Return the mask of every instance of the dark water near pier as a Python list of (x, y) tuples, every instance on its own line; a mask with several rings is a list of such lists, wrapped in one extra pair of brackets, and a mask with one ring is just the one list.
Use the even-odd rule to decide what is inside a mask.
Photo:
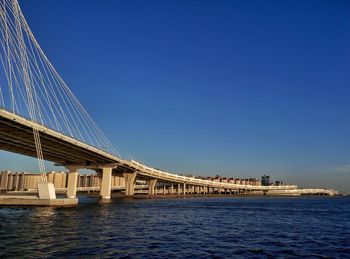
[(269, 258), (273, 257), (286, 258), (312, 257), (319, 258), (350, 258), (350, 197), (333, 198), (317, 197), (293, 198), (197, 198), (175, 199), (114, 199), (108, 204), (99, 203), (98, 199), (81, 196), (79, 206), (75, 208), (0, 208), (0, 257), (108, 257), (158, 257), (165, 258), (182, 257), (193, 258), (222, 257)]

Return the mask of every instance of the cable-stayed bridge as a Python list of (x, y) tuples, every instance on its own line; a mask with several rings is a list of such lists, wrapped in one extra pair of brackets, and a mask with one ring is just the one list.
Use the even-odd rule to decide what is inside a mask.
[(76, 198), (77, 170), (86, 168), (96, 170), (101, 178), (101, 185), (100, 192), (102, 198), (110, 199), (112, 174), (123, 175), (126, 183), (126, 195), (133, 195), (136, 179), (140, 178), (148, 181), (150, 195), (154, 194), (154, 189), (158, 181), (174, 183), (190, 186), (195, 186), (205, 188), (215, 188), (231, 190), (292, 190), (298, 188), (294, 185), (269, 186), (242, 185), (209, 181), (163, 171), (146, 166), (136, 161), (123, 159), (117, 153), (113, 146), (72, 92), (46, 56), (34, 36), (21, 10), (17, 0), (0, 0), (0, 57), (1, 61), (0, 80), (0, 149), (37, 158), (43, 184), (47, 182), (44, 159), (69, 168), (67, 192), (68, 198)]

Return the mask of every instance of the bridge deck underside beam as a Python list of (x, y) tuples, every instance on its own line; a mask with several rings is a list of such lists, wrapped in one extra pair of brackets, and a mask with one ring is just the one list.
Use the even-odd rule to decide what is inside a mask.
[[(43, 151), (44, 159), (47, 160), (65, 165), (66, 164), (98, 165), (112, 163), (116, 163), (117, 161), (112, 160), (90, 150), (78, 146), (59, 138), (46, 133), (40, 132), (40, 137)], [(0, 149), (33, 157), (37, 157), (35, 142), (32, 128), (17, 122), (17, 121), (2, 117), (0, 117)]]

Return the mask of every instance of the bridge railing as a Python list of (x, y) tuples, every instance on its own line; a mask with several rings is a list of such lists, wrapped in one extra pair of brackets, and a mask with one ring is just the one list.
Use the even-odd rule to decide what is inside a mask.
[(181, 183), (191, 184), (195, 185), (211, 187), (217, 188), (238, 189), (266, 190), (274, 190), (278, 189), (280, 190), (295, 189), (298, 187), (295, 185), (269, 186), (241, 185), (243, 184), (228, 183), (218, 182), (200, 179), (174, 174), (157, 169), (152, 168), (142, 164), (134, 160), (130, 160), (133, 167), (142, 173), (146, 173), (148, 176), (152, 176), (159, 179), (173, 181)]

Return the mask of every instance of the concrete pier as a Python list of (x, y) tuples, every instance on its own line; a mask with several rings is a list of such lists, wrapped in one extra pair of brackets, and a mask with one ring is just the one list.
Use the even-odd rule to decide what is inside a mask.
[(36, 196), (32, 196), (6, 195), (0, 195), (0, 205), (3, 206), (56, 206), (61, 207), (70, 206), (74, 206), (78, 204), (78, 199), (74, 198), (75, 199), (40, 199), (40, 198)]
[[(257, 190), (243, 186), (236, 186), (233, 188), (227, 188), (227, 186), (217, 186), (213, 180), (213, 186), (209, 185), (203, 185), (187, 182), (174, 182), (162, 180), (154, 178), (143, 178), (141, 174), (138, 180), (139, 171), (115, 171), (114, 168), (109, 168), (97, 169), (98, 173), (82, 174), (78, 173), (79, 166), (69, 166), (69, 173), (63, 172), (50, 172), (47, 174), (48, 182), (54, 184), (54, 188), (57, 194), (66, 194), (68, 199), (76, 199), (77, 192), (100, 192), (101, 199), (110, 199), (112, 191), (121, 193), (125, 193), (125, 196), (132, 197), (136, 194), (141, 196), (147, 194), (151, 196), (157, 195), (168, 196), (174, 195), (178, 196), (195, 195), (223, 195), (284, 195), (291, 195), (295, 196), (304, 195), (334, 195), (334, 191), (322, 189), (304, 189), (282, 190)], [(4, 171), (0, 173), (0, 192), (11, 194), (29, 195), (29, 193), (38, 194), (38, 183), (40, 183), (40, 175), (31, 173)], [(23, 205), (23, 201), (19, 200), (16, 201), (12, 199), (11, 202)], [(36, 203), (37, 197), (32, 204)], [(6, 200), (6, 204), (10, 202)], [(22, 197), (17, 198), (22, 200)], [(24, 202), (27, 202), (27, 197)]]
[(76, 197), (77, 188), (78, 178), (78, 168), (76, 167), (69, 167), (68, 179), (67, 192), (67, 198), (71, 199), (75, 199)]
[(111, 197), (111, 188), (112, 172), (112, 168), (103, 168), (102, 171), (102, 175), (100, 191), (100, 195), (101, 199), (110, 199)]
[(123, 173), (123, 175), (125, 182), (125, 195), (128, 196), (133, 196), (135, 191), (135, 187), (136, 181), (137, 172), (132, 172), (134, 173)]
[(155, 188), (157, 183), (157, 179), (152, 179), (148, 180), (149, 191), (149, 195), (152, 196), (156, 194), (156, 192)]

